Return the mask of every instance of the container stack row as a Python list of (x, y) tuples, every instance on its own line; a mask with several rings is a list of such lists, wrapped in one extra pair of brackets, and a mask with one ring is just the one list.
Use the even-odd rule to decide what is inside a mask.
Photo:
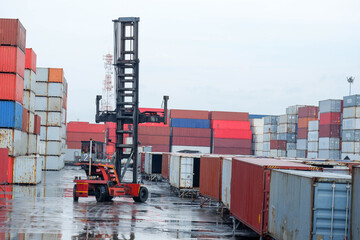
[(336, 100), (331, 99), (327, 100), (319, 101), (319, 158), (330, 159), (340, 159), (341, 155), (341, 145), (340, 145), (342, 110), (342, 100)]
[(252, 133), (252, 155), (261, 156), (263, 156), (263, 147), (264, 127), (264, 119), (262, 118), (253, 118), (255, 119), (250, 119), (250, 125)]
[(277, 140), (277, 136), (278, 124), (279, 117), (277, 116), (268, 116), (264, 117), (264, 125), (263, 144), (263, 155), (267, 157), (270, 156), (271, 146), (271, 141)]
[(67, 87), (66, 80), (64, 77), (63, 69), (59, 68), (37, 68), (35, 92), (36, 100), (35, 111), (41, 118), (41, 131), (40, 140), (44, 150), (40, 153), (44, 158), (43, 170), (61, 170), (64, 166), (64, 160), (66, 148), (66, 111), (64, 107), (64, 95), (67, 96)]
[(319, 157), (318, 155), (319, 149), (319, 121), (317, 120), (313, 121), (309, 121), (308, 124), (308, 138), (307, 136), (308, 144), (308, 149), (307, 158), (311, 159), (315, 159)]
[(252, 136), (252, 132), (250, 128), (249, 114), (244, 112), (229, 112), (211, 111), (210, 115), (212, 134), (212, 153), (217, 154), (232, 154), (251, 155)]
[(171, 152), (188, 151), (195, 151), (203, 153), (210, 153), (211, 139), (211, 133), (209, 117), (209, 111), (185, 110), (180, 110), (172, 109), (170, 111), (171, 133)]
[(318, 107), (316, 106), (303, 106), (305, 107), (300, 107), (298, 111), (298, 122), (297, 135), (296, 152), (297, 150), (296, 156), (298, 157), (300, 156), (304, 158), (307, 158), (309, 149), (308, 148), (308, 141), (309, 123), (310, 121), (314, 121), (318, 120)]
[(352, 160), (360, 160), (360, 95), (353, 95), (344, 97), (343, 102), (343, 109), (342, 132), (342, 152), (341, 157), (342, 159), (349, 158)]
[(0, 147), (8, 157), (1, 158), (1, 168), (7, 170), (2, 172), (2, 179), (0, 182), (10, 183), (31, 184), (39, 183), (41, 180), (42, 158), (38, 155), (39, 151), (40, 119), (34, 112), (35, 106), (35, 97), (33, 93), (33, 83), (36, 77), (36, 55), (32, 49), (26, 49), (26, 30), (18, 19), (0, 19), (0, 119)]

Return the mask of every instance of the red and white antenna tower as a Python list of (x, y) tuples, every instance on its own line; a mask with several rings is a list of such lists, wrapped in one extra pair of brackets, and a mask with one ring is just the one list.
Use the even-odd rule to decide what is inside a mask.
[(115, 108), (113, 106), (114, 104), (114, 95), (113, 91), (114, 87), (113, 82), (113, 64), (112, 66), (113, 60), (113, 55), (109, 53), (103, 56), (105, 72), (105, 78), (103, 82), (103, 96), (101, 102), (101, 111), (111, 111)]

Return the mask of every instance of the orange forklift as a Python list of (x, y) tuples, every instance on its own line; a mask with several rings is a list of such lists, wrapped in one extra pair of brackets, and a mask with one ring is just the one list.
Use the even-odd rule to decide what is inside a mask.
[[(73, 196), (74, 201), (78, 201), (80, 197), (95, 196), (98, 202), (110, 201), (115, 197), (132, 197), (135, 202), (145, 202), (148, 197), (148, 189), (144, 186), (140, 184), (140, 179), (138, 179), (138, 124), (147, 122), (167, 124), (167, 106), (168, 96), (163, 96), (164, 112), (153, 112), (149, 111), (140, 113), (139, 108), (139, 69), (138, 46), (138, 28), (139, 18), (131, 17), (114, 19), (114, 61), (115, 75), (116, 107), (115, 111), (99, 111), (99, 103), (101, 99), (100, 95), (96, 95), (96, 114), (95, 119), (97, 123), (104, 122), (117, 122), (116, 133), (115, 156), (112, 162), (108, 160), (105, 151), (104, 143), (94, 141), (82, 142), (82, 154), (80, 160), (76, 165), (80, 165), (85, 171), (87, 176), (85, 180), (80, 177), (75, 177), (74, 181)], [(124, 177), (126, 172), (132, 163), (133, 175), (132, 182), (125, 182)], [(132, 136), (132, 143), (124, 143), (125, 136)]]

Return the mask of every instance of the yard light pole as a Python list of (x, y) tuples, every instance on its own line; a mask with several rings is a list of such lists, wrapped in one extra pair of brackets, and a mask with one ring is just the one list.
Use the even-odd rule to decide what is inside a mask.
[(350, 77), (347, 77), (347, 80), (350, 86), (349, 89), (349, 95), (351, 95), (351, 85), (353, 84), (355, 77), (354, 79), (351, 75)]

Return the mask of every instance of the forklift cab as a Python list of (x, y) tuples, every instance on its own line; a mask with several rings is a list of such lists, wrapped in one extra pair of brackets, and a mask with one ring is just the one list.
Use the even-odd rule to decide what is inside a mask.
[(78, 160), (79, 163), (89, 163), (91, 159), (92, 164), (93, 163), (109, 163), (110, 161), (111, 160), (107, 159), (106, 151), (106, 147), (105, 143), (97, 141), (82, 141), (81, 144), (81, 155), (79, 159)]

